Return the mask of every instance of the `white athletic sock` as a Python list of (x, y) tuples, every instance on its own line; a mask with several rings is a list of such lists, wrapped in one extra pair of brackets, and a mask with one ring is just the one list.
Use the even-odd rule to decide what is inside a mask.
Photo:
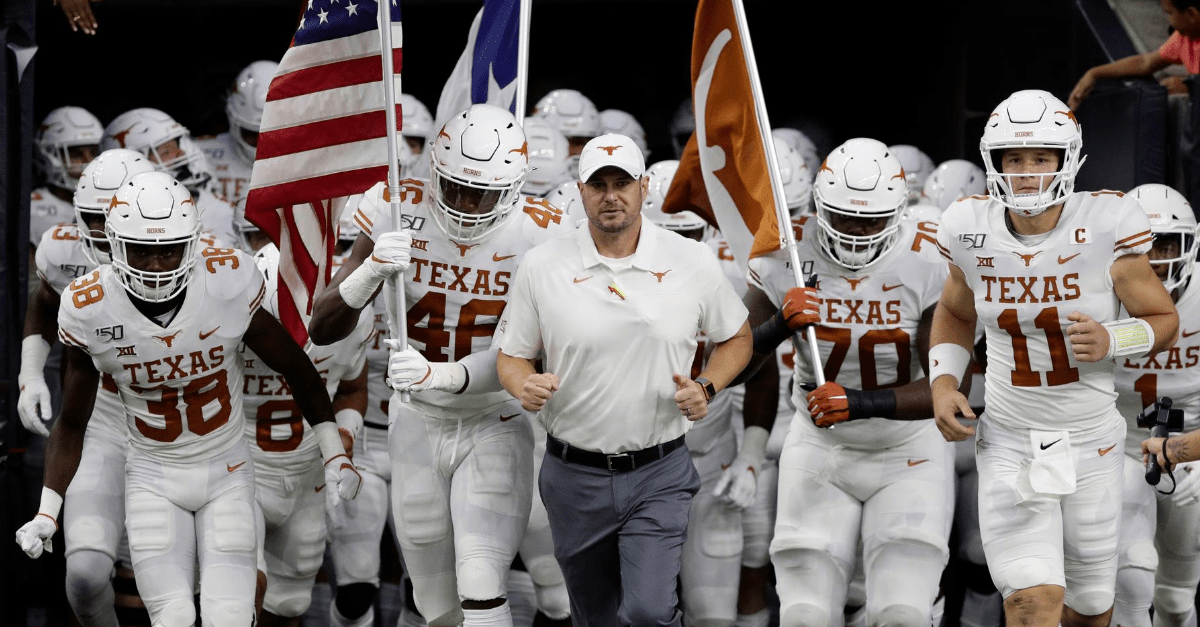
[(762, 610), (751, 614), (738, 614), (735, 623), (735, 627), (767, 627), (770, 619), (769, 607)]
[(965, 627), (1000, 627), (1003, 604), (1003, 599), (1000, 593), (996, 591), (986, 594), (982, 594), (969, 588), (965, 590), (960, 620), (960, 626)]
[(931, 606), (931, 623), (932, 627), (941, 627), (944, 618), (946, 601), (944, 595), (938, 597)]
[(330, 613), (330, 622), (333, 627), (370, 627), (374, 625), (374, 607), (368, 607), (367, 611), (358, 619), (352, 620), (342, 616), (338, 610), (335, 602), (329, 603)]
[(498, 607), (489, 609), (477, 610), (463, 609), (464, 619), (463, 627), (513, 627), (513, 619), (509, 605), (506, 601)]

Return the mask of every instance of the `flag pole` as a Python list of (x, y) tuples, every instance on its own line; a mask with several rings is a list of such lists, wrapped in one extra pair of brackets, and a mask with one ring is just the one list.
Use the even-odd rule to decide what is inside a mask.
[[(385, 94), (385, 112), (388, 167), (388, 181), (387, 188), (393, 228), (397, 230), (401, 229), (401, 214), (397, 136), (396, 101), (394, 79), (393, 54), (390, 9), (391, 3), (387, 0), (377, 0), (377, 7), (379, 15), (382, 66), (383, 70), (382, 83)], [(393, 325), (401, 350), (407, 347), (407, 308), (403, 273), (397, 273), (388, 279), (392, 286), (396, 301), (396, 315), (399, 319)], [(400, 394), (401, 402), (410, 402), (410, 393), (403, 390)]]
[(519, 14), (520, 18), (520, 29), (518, 35), (518, 61), (517, 88), (515, 98), (515, 108), (514, 115), (519, 123), (523, 123), (527, 106), (528, 63), (529, 49), (529, 29), (531, 17), (531, 10), (532, 0), (518, 0), (520, 4)]
[[(790, 213), (784, 201), (785, 195), (778, 167), (778, 160), (773, 141), (762, 91), (742, 0), (730, 0), (733, 6), (735, 18), (747, 66), (747, 72), (751, 85), (761, 139), (765, 150), (772, 189), (775, 202), (775, 211), (779, 229), (782, 250), (787, 251), (796, 285), (808, 285), (809, 277), (805, 275), (799, 262), (798, 249), (791, 224)], [(805, 338), (807, 342), (814, 375), (818, 386), (825, 384), (823, 365), (817, 344), (815, 325), (809, 325), (805, 331)]]

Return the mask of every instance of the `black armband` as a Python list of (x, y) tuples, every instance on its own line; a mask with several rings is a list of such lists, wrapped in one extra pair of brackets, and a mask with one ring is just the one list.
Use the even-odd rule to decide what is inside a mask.
[(895, 391), (891, 389), (884, 389), (868, 391), (846, 389), (847, 403), (850, 420), (873, 418), (885, 418), (890, 419), (895, 417), (897, 406)]
[(773, 316), (753, 329), (753, 351), (761, 355), (772, 354), (781, 343), (791, 337), (793, 332), (787, 324), (781, 309), (776, 311)]

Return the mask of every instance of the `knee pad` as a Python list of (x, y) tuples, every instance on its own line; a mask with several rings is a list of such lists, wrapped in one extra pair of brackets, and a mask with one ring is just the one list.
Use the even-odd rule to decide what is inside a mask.
[(1135, 568), (1155, 572), (1158, 568), (1159, 559), (1157, 551), (1153, 543), (1148, 541), (1140, 541), (1132, 543), (1125, 547), (1120, 556), (1120, 568)]
[(830, 627), (831, 619), (829, 613), (813, 605), (800, 603), (780, 608), (780, 627)]
[(963, 582), (966, 587), (971, 590), (982, 595), (987, 595), (997, 591), (990, 572), (986, 564), (966, 563), (963, 569), (964, 578)]
[[(79, 550), (66, 558), (66, 593), (73, 609), (80, 613), (79, 606), (88, 606), (93, 599), (106, 593), (111, 596), (113, 575), (115, 571), (113, 558), (97, 551)], [(89, 615), (94, 612), (84, 612)]]
[(1103, 590), (1087, 591), (1074, 594), (1066, 605), (1076, 612), (1084, 616), (1096, 616), (1104, 613), (1113, 607), (1115, 595), (1114, 590)]
[(930, 616), (928, 611), (923, 611), (909, 605), (892, 604), (873, 614), (868, 613), (868, 627), (925, 627), (930, 624)]
[(1156, 586), (1153, 598), (1153, 604), (1156, 611), (1168, 614), (1179, 615), (1186, 614), (1195, 604), (1195, 591), (1183, 587), (1165, 586), (1160, 584)]
[(335, 600), (336, 607), (341, 616), (353, 621), (361, 617), (373, 606), (377, 590), (373, 585), (365, 583), (356, 583), (338, 587)]
[[(196, 621), (194, 601), (190, 599), (176, 599), (167, 603), (157, 612), (158, 616), (152, 621), (153, 627), (192, 627)], [(219, 624), (206, 621), (207, 624)]]
[(563, 574), (556, 560), (550, 555), (533, 558), (525, 565), (534, 583), (538, 609), (549, 618), (556, 620), (566, 619), (570, 614), (570, 604)]
[(263, 609), (279, 617), (291, 618), (303, 615), (311, 604), (312, 598), (313, 580), (309, 578), (288, 578), (276, 577), (271, 580), (266, 592), (263, 602)]
[(223, 604), (208, 611), (202, 610), (201, 619), (203, 625), (239, 627), (252, 627), (255, 622), (255, 609), (252, 602), (243, 607), (229, 604)]
[(502, 572), (491, 560), (483, 558), (469, 558), (460, 560), (456, 569), (457, 573), (457, 582), (459, 595), (462, 599), (480, 601), (485, 601), (503, 597), (505, 593), (505, 582), (507, 578), (507, 568)]

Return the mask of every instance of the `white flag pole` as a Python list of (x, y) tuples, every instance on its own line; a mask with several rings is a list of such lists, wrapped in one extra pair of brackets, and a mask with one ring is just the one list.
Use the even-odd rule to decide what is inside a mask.
[(517, 0), (520, 2), (519, 13), (520, 19), (518, 45), (517, 87), (515, 99), (515, 110), (514, 114), (519, 124), (523, 122), (526, 114), (527, 102), (529, 40), (532, 0)]
[[(785, 196), (782, 182), (779, 175), (777, 157), (775, 150), (762, 91), (742, 0), (731, 0), (747, 66), (761, 139), (765, 149), (775, 204), (776, 215), (780, 233), (781, 247), (788, 252), (795, 281), (800, 286), (807, 285), (808, 278), (804, 273), (799, 263), (798, 250), (791, 224), (790, 213), (784, 201)], [(818, 348), (815, 327), (810, 324), (805, 333), (817, 386), (825, 384), (823, 365)]]
[[(388, 164), (388, 183), (387, 188), (393, 228), (397, 230), (401, 229), (401, 213), (397, 135), (396, 103), (390, 9), (390, 5), (397, 0), (379, 0), (378, 4), (383, 76), (382, 83), (385, 94), (386, 139)], [(407, 345), (407, 311), (403, 273), (398, 273), (389, 278), (396, 300), (396, 315), (399, 319), (392, 326), (402, 351)], [(400, 397), (402, 402), (410, 402), (410, 392), (402, 391)]]

